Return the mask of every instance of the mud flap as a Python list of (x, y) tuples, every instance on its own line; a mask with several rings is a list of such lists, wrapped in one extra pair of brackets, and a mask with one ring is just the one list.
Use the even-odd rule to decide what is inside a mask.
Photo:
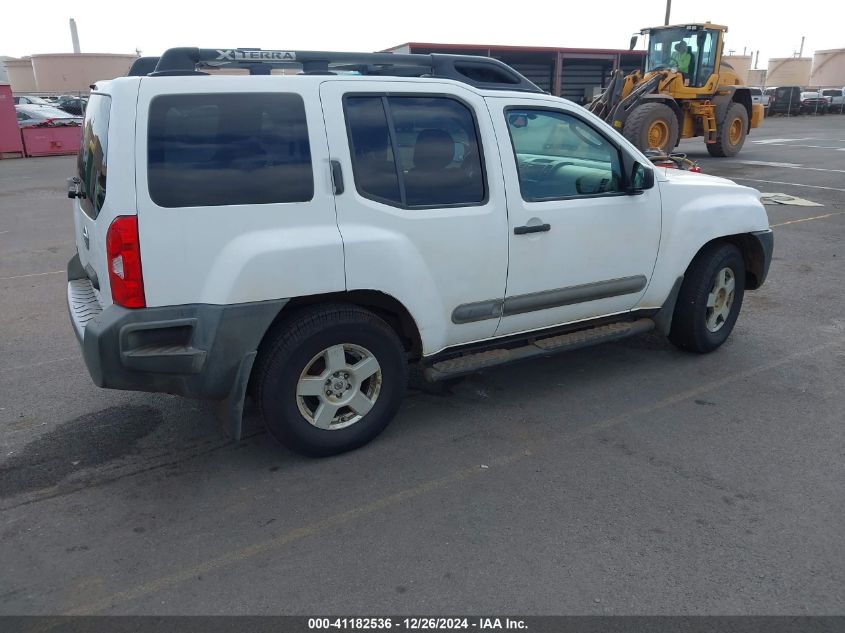
[(257, 351), (252, 351), (243, 357), (232, 385), (231, 391), (226, 399), (218, 402), (217, 411), (217, 416), (225, 433), (236, 442), (240, 442), (242, 435), (242, 419), (247, 387), (253, 364), (257, 356)]
[(658, 312), (652, 317), (655, 323), (656, 329), (661, 333), (667, 337), (670, 332), (674, 311), (679, 293), (684, 277), (680, 276), (676, 280), (666, 300)]

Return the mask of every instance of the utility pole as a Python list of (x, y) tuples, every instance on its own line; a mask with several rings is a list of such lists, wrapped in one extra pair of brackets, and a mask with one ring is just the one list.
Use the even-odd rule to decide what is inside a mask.
[(671, 4), (671, 0), (667, 0), (666, 5), (666, 9), (664, 25), (669, 25), (670, 21)]
[(805, 40), (805, 36), (802, 36), (800, 48), (798, 56), (799, 58), (802, 57), (803, 53), (804, 44)]

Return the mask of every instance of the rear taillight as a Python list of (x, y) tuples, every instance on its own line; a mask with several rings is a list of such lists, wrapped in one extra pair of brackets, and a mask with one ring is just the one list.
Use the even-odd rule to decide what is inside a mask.
[(108, 230), (106, 240), (107, 263), (112, 299), (115, 304), (128, 308), (138, 308), (145, 307), (145, 300), (141, 262), (137, 220), (137, 216), (119, 216), (113, 220)]

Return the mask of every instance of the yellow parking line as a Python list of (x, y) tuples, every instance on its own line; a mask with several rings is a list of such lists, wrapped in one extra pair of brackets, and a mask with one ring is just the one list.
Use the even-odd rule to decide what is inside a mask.
[[(274, 538), (240, 548), (173, 573), (142, 583), (88, 604), (77, 606), (67, 611), (64, 615), (91, 615), (146, 596), (216, 570), (283, 547), (300, 540), (346, 524), (352, 521), (466, 480), (499, 467), (510, 465), (534, 454), (531, 449), (525, 448), (517, 452), (488, 462), (488, 468), (473, 466), (438, 479), (428, 481), (316, 522), (287, 532)], [(845, 338), (841, 337), (752, 368), (725, 375), (717, 379), (667, 397), (652, 404), (633, 409), (621, 414), (602, 419), (565, 436), (563, 440), (568, 443), (585, 437), (597, 431), (610, 428), (642, 415), (649, 414), (729, 384), (736, 384), (749, 377), (790, 363), (803, 357), (814, 356), (821, 351), (845, 343)]]
[(309, 525), (294, 529), (277, 537), (238, 549), (167, 576), (161, 577), (107, 597), (97, 602), (69, 610), (64, 615), (86, 615), (102, 611), (118, 603), (124, 603), (172, 586), (224, 566), (230, 565), (322, 532), (328, 529), (341, 526), (357, 518), (368, 515), (450, 485), (490, 471), (492, 469), (513, 463), (531, 455), (531, 451), (526, 448), (516, 453), (490, 461), (483, 467), (479, 465), (464, 469), (442, 478), (431, 480), (335, 515)]
[(826, 218), (845, 214), (845, 211), (838, 212), (834, 212), (822, 215), (805, 218), (801, 218), (770, 225), (770, 229), (771, 228), (797, 223)]

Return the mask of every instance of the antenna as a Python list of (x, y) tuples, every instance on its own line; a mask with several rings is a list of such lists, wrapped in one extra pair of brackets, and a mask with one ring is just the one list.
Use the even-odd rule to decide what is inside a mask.
[(72, 41), (73, 49), (73, 54), (80, 54), (81, 52), (79, 41), (77, 28), (76, 23), (74, 18), (70, 18), (69, 22)]

